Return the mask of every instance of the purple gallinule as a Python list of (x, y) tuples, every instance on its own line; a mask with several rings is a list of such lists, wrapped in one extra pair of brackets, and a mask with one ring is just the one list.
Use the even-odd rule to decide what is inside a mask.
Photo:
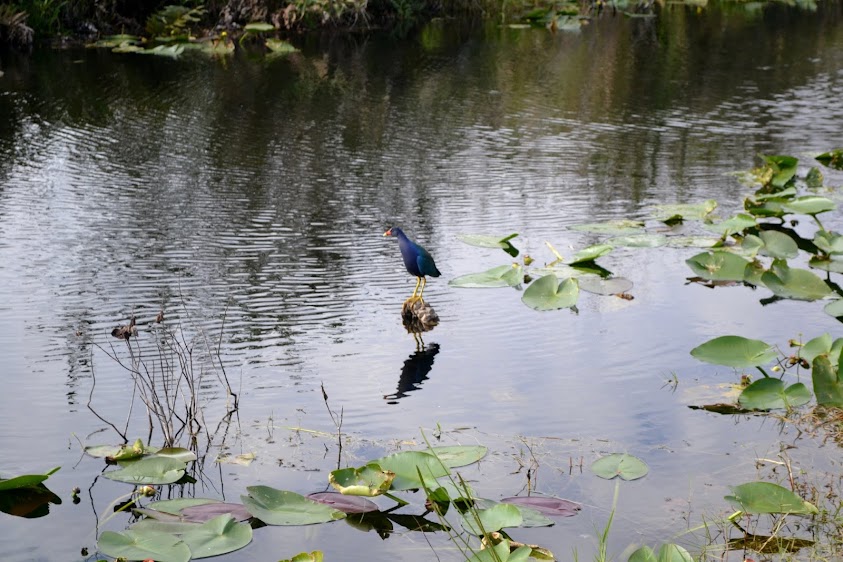
[[(416, 286), (412, 295), (409, 300), (414, 300), (418, 299), (424, 302), (422, 297), (426, 282), (426, 276), (439, 277), (440, 273), (436, 266), (432, 257), (425, 249), (407, 237), (403, 231), (397, 227), (392, 227), (384, 233), (384, 236), (393, 236), (398, 238), (399, 247), (407, 271), (418, 278)], [(418, 290), (419, 292), (418, 296), (415, 295)], [(418, 289), (421, 284), (421, 290)]]

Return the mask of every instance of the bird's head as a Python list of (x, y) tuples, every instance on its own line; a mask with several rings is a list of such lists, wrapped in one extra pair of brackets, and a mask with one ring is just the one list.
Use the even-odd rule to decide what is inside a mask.
[(395, 237), (399, 236), (404, 233), (403, 232), (399, 227), (393, 227), (384, 232), (383, 236), (395, 236)]

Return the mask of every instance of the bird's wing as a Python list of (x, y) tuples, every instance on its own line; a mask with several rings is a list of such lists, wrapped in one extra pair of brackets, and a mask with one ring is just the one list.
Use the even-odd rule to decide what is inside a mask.
[(436, 277), (440, 276), (440, 273), (436, 266), (432, 257), (427, 251), (420, 247), (418, 247), (418, 255), (416, 259), (417, 264), (422, 275), (428, 275), (426, 276)]

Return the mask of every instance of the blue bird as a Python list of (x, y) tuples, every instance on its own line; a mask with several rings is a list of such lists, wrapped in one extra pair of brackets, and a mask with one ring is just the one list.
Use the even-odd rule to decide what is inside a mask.
[[(440, 273), (436, 266), (432, 257), (425, 249), (407, 237), (403, 231), (397, 227), (392, 227), (384, 233), (384, 236), (393, 236), (397, 238), (399, 246), (405, 266), (408, 272), (418, 278), (412, 297), (409, 300), (419, 299), (423, 303), (422, 295), (426, 284), (426, 280), (425, 276), (439, 277)], [(422, 290), (418, 290), (420, 285)]]

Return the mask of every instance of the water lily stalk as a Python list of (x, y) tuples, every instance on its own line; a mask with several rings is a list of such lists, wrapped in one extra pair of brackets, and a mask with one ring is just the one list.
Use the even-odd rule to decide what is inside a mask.
[(391, 499), (399, 504), (399, 506), (404, 506), (409, 504), (410, 503), (388, 492), (384, 492), (382, 495)]
[(769, 376), (764, 369), (760, 366), (756, 366), (756, 367), (762, 374), (765, 378), (770, 378), (770, 374)]

